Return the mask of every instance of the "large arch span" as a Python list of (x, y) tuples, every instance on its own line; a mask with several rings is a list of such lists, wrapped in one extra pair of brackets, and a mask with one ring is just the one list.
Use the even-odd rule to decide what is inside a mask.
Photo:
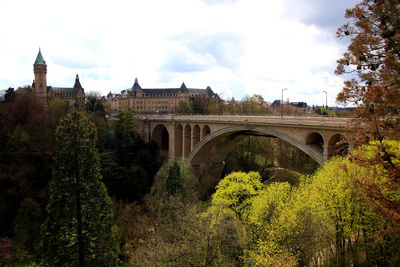
[(197, 144), (187, 157), (186, 160), (193, 168), (196, 174), (198, 175), (202, 194), (206, 194), (214, 188), (218, 182), (225, 164), (225, 159), (235, 146), (245, 137), (249, 135), (259, 135), (275, 137), (281, 139), (303, 151), (321, 165), (323, 162), (323, 154), (317, 150), (318, 148), (302, 143), (279, 131), (266, 127), (254, 127), (250, 128), (245, 126), (234, 126), (219, 130), (208, 135)]
[(260, 134), (279, 138), (296, 147), (304, 152), (320, 164), (324, 163), (323, 162), (323, 155), (315, 149), (305, 144), (301, 143), (294, 139), (284, 133), (265, 127), (255, 127), (251, 129), (245, 126), (236, 126), (222, 129), (213, 133), (209, 134), (198, 143), (187, 157), (186, 160), (188, 163), (197, 162), (196, 157), (203, 155), (205, 151), (210, 151), (206, 149), (208, 143), (213, 143), (220, 137), (230, 135), (238, 135), (236, 134), (248, 135), (252, 133)]

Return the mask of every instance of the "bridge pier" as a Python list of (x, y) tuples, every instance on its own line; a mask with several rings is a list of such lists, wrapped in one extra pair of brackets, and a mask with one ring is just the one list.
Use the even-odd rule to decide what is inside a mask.
[(186, 158), (189, 153), (190, 153), (191, 149), (191, 132), (189, 128), (188, 130), (188, 125), (187, 125), (184, 130), (183, 133), (183, 153), (182, 151), (183, 158)]
[(168, 158), (172, 159), (176, 157), (176, 145), (175, 141), (176, 141), (175, 127), (173, 124), (173, 127), (169, 127), (168, 129), (169, 139), (169, 145)]
[[(219, 182), (219, 177), (221, 177), (222, 172), (225, 166), (225, 161), (221, 161), (223, 162), (215, 162), (200, 164), (202, 165), (192, 166), (192, 167), (194, 171), (194, 174), (198, 177), (200, 186), (199, 190), (200, 196), (201, 198), (205, 198), (212, 193)], [(205, 173), (204, 170), (209, 170)], [(200, 171), (203, 170), (203, 172)]]
[(323, 147), (323, 155), (322, 155), (323, 157), (323, 161), (327, 161), (329, 158), (329, 148), (330, 148), (326, 143)]

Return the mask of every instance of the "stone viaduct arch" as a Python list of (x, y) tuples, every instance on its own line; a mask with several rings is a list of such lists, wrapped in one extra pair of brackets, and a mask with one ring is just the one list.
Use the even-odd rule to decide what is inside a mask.
[[(269, 117), (262, 120), (257, 116), (255, 120), (251, 117), (244, 118), (239, 116), (206, 116), (152, 116), (138, 118), (142, 123), (142, 136), (146, 142), (155, 141), (160, 148), (162, 153), (170, 158), (177, 158), (185, 160), (191, 164), (198, 177), (204, 192), (215, 186), (219, 179), (224, 166), (224, 162), (228, 154), (233, 148), (238, 143), (247, 135), (261, 135), (279, 138), (303, 151), (320, 164), (336, 153), (338, 149), (345, 150), (352, 149), (352, 144), (348, 141), (351, 131), (345, 129), (348, 120), (333, 118), (328, 119), (324, 118), (318, 121), (314, 118), (310, 119), (279, 120)], [(342, 143), (342, 147), (337, 146)]]

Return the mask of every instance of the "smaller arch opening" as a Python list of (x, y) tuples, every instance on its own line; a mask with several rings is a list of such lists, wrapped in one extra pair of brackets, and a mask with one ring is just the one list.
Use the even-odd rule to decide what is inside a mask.
[(314, 150), (321, 154), (323, 153), (323, 149), (324, 143), (323, 137), (318, 133), (316, 132), (314, 132), (309, 135), (308, 135), (306, 140), (306, 144)]
[(185, 127), (184, 132), (184, 157), (187, 157), (191, 150), (191, 128), (189, 124), (188, 123)]
[(160, 124), (154, 128), (152, 136), (152, 141), (156, 142), (160, 149), (160, 153), (163, 154), (168, 155), (169, 145), (169, 135), (168, 131), (165, 126), (164, 126)]
[(207, 136), (211, 132), (209, 127), (208, 125), (204, 125), (202, 131), (202, 135), (201, 137), (202, 139)]
[(348, 154), (349, 148), (349, 143), (346, 137), (340, 134), (334, 134), (330, 139), (328, 143), (328, 155), (329, 157), (337, 155), (341, 155), (343, 156)]
[(181, 124), (180, 124), (176, 126), (175, 141), (175, 157), (180, 158), (178, 157), (182, 157), (182, 152), (183, 146), (182, 142), (183, 138), (183, 128)]
[(197, 145), (197, 144), (200, 140), (200, 127), (197, 125), (196, 124), (193, 128), (193, 147)]

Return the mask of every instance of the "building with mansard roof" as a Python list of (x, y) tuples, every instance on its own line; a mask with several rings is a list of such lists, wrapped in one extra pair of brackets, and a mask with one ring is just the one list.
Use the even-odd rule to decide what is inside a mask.
[(147, 89), (141, 88), (136, 77), (133, 87), (123, 90), (118, 94), (114, 94), (110, 92), (107, 96), (107, 101), (111, 109), (112, 113), (116, 113), (120, 111), (132, 110), (136, 113), (175, 113), (177, 110), (181, 102), (188, 101), (196, 97), (215, 98), (219, 98), (218, 95), (213, 92), (211, 88), (201, 89), (187, 88), (184, 82), (179, 88), (167, 88)]
[(76, 75), (74, 86), (70, 88), (66, 87), (55, 87), (47, 85), (47, 66), (39, 48), (39, 52), (33, 65), (34, 69), (34, 80), (32, 86), (32, 93), (38, 100), (47, 105), (50, 101), (54, 99), (58, 99), (66, 101), (71, 105), (78, 107), (82, 107), (85, 102), (85, 94), (84, 89), (81, 85), (79, 80), (79, 76)]

